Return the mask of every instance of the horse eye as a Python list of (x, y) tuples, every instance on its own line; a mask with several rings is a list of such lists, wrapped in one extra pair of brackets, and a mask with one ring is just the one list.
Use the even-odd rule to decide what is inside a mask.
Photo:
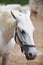
[(23, 30), (20, 32), (23, 34), (25, 34), (25, 31)]

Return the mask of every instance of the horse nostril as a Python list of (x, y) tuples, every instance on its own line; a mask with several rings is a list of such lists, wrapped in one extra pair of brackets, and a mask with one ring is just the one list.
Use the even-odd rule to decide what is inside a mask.
[(32, 53), (29, 53), (29, 56), (32, 57)]

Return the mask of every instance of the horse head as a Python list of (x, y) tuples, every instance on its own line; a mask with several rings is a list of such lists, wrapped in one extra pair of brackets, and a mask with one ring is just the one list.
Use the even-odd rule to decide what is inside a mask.
[(30, 60), (34, 59), (37, 55), (37, 53), (35, 45), (33, 38), (34, 27), (30, 18), (30, 11), (29, 9), (26, 13), (22, 13), (18, 11), (13, 11), (11, 12), (12, 16), (16, 19), (16, 27), (14, 37), (16, 42), (20, 44), (21, 49), (22, 53), (23, 51), (26, 57), (26, 59)]

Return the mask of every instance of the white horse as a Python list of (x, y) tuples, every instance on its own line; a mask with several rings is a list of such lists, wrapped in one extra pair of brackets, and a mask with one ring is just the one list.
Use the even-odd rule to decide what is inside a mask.
[[(21, 49), (22, 53), (23, 51), (25, 55), (28, 60), (31, 60), (35, 58), (37, 54), (34, 42), (33, 38), (33, 34), (34, 28), (31, 21), (30, 16), (30, 11), (29, 11), (25, 14), (15, 10), (13, 11), (9, 12), (11, 11), (4, 11), (0, 12), (0, 56), (4, 57), (3, 58), (2, 61), (2, 65), (6, 65), (8, 61), (11, 54), (13, 48), (15, 44), (15, 41), (20, 44)], [(29, 13), (29, 14), (28, 15), (28, 13)], [(14, 38), (13, 39), (13, 37), (14, 37)], [(14, 42), (13, 43), (13, 41), (14, 41)]]

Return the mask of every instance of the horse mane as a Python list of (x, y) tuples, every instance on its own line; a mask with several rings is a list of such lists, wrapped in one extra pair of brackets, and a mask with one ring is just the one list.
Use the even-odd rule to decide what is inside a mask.
[(1, 10), (0, 15), (0, 32), (1, 32), (3, 36), (5, 41), (7, 42), (12, 38), (14, 31), (15, 23), (15, 19), (14, 19), (9, 11), (4, 11), (2, 12)]

